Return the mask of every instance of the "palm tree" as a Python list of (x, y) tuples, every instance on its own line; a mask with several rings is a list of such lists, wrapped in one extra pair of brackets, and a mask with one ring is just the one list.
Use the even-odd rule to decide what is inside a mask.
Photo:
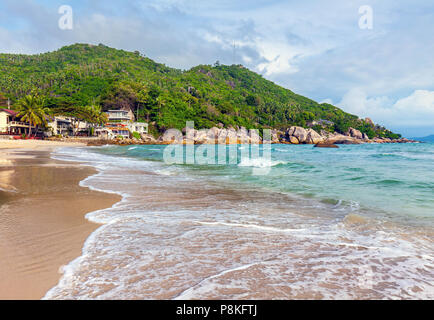
[(46, 127), (47, 123), (46, 117), (49, 109), (43, 107), (43, 100), (39, 97), (35, 95), (28, 95), (21, 99), (18, 104), (19, 110), (17, 117), (21, 120), (29, 123), (29, 127), (28, 136), (32, 135), (31, 134), (32, 126), (44, 125)]
[(89, 118), (89, 122), (94, 123), (101, 125), (102, 125), (108, 122), (108, 118), (106, 113), (102, 111), (102, 110), (101, 106), (97, 105), (92, 105), (85, 108), (88, 110)]
[[(92, 124), (93, 124), (93, 129), (95, 124), (99, 125), (103, 125), (108, 122), (108, 117), (106, 113), (102, 111), (102, 110), (101, 106), (97, 105), (90, 105), (83, 108), (86, 110), (86, 121)], [(94, 131), (91, 128), (92, 132)]]

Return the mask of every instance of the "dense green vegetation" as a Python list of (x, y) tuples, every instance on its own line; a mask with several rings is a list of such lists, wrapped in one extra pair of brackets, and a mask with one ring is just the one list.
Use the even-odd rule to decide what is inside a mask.
[(24, 96), (31, 93), (44, 97), (45, 105), (55, 114), (79, 115), (86, 106), (93, 105), (102, 106), (103, 110), (124, 108), (132, 110), (140, 121), (148, 121), (151, 125), (151, 131), (161, 131), (168, 128), (184, 128), (186, 120), (194, 120), (196, 128), (206, 128), (221, 124), (228, 126), (244, 126), (248, 128), (271, 128), (284, 129), (291, 125), (307, 126), (310, 121), (322, 119), (332, 121), (334, 125), (324, 126), (324, 130), (344, 132), (350, 127), (358, 129), (371, 137), (378, 136), (399, 137), (384, 128), (370, 124), (329, 104), (320, 104), (273, 83), (240, 65), (225, 66), (218, 63), (214, 65), (201, 65), (186, 71), (170, 68), (143, 56), (138, 52), (129, 52), (114, 49), (101, 45), (75, 44), (50, 53), (30, 55), (0, 54), (0, 89), (14, 104)]

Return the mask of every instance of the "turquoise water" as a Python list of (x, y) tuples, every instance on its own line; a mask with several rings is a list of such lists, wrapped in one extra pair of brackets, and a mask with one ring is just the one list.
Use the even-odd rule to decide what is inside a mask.
[[(386, 218), (399, 219), (414, 223), (432, 224), (434, 220), (434, 144), (429, 143), (421, 144), (385, 144), (341, 145), (339, 149), (314, 148), (310, 145), (271, 145), (271, 162), (262, 159), (245, 161), (241, 160), (240, 148), (250, 148), (246, 145), (238, 145), (237, 164), (217, 165), (170, 165), (189, 174), (215, 180), (219, 180), (236, 188), (238, 184), (264, 190), (294, 194), (310, 199), (315, 199), (337, 205), (347, 205), (366, 214), (382, 215)], [(165, 146), (128, 146), (126, 147), (109, 147), (98, 150), (105, 154), (130, 157), (147, 160), (163, 162), (163, 153)], [(253, 175), (251, 169), (255, 167), (271, 166), (269, 172), (263, 175)]]
[(45, 295), (50, 299), (434, 299), (434, 144), (427, 144), (342, 145), (339, 149), (318, 149), (308, 145), (271, 145), (271, 159), (246, 157), (247, 145), (232, 146), (231, 163), (222, 165), (168, 164), (163, 159), (165, 146), (108, 146), (93, 148), (64, 148), (56, 150), (53, 155), (57, 159), (77, 162), (95, 167), (99, 173), (82, 181), (81, 185), (96, 190), (121, 194), (123, 200), (110, 208), (86, 214), (87, 219), (102, 224), (86, 241), (82, 255), (63, 268), (63, 275), (59, 283)]

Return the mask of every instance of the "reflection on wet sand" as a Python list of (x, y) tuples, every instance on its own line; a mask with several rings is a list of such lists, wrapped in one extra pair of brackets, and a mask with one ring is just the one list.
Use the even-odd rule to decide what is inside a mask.
[(39, 299), (58, 281), (60, 267), (80, 255), (83, 242), (98, 225), (87, 222), (84, 218), (85, 213), (102, 208), (109, 207), (119, 200), (118, 196), (110, 195), (92, 191), (78, 186), (79, 181), (96, 172), (92, 169), (87, 167), (81, 167), (51, 160), (49, 152), (28, 151), (24, 150), (16, 151), (9, 151), (0, 154), (0, 189), (0, 223), (0, 299)]

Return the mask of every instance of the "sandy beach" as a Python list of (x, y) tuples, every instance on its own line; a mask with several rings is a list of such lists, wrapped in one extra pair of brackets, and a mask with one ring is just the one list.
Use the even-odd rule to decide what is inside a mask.
[(0, 150), (5, 149), (18, 149), (37, 150), (41, 151), (42, 150), (47, 151), (52, 150), (57, 147), (68, 146), (76, 147), (85, 146), (85, 143), (77, 142), (47, 141), (49, 140), (14, 140), (0, 139)]
[(57, 283), (61, 275), (59, 269), (80, 255), (85, 240), (99, 225), (87, 221), (84, 217), (86, 213), (111, 206), (120, 200), (120, 196), (92, 191), (79, 186), (79, 182), (97, 171), (92, 168), (50, 159), (50, 151), (59, 146), (81, 146), (81, 144), (43, 141), (14, 141), (0, 140), (0, 299), (41, 299), (47, 291)]

